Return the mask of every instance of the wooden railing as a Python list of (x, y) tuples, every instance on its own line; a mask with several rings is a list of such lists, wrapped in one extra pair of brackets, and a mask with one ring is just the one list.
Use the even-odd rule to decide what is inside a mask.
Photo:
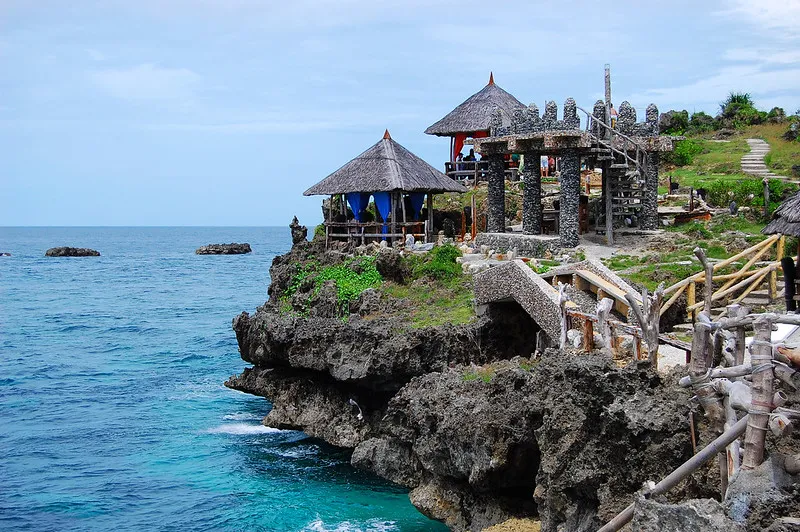
[[(445, 174), (457, 181), (468, 180), (466, 179), (478, 181), (482, 179), (486, 179), (488, 172), (488, 161), (448, 161), (444, 163), (445, 167)], [(520, 168), (508, 166), (507, 162), (506, 167), (504, 171), (506, 180), (517, 181)]]
[[(363, 245), (368, 239), (404, 238), (408, 235), (412, 235), (417, 239), (427, 240), (428, 230), (428, 220), (423, 221), (386, 223), (378, 222), (358, 222), (354, 221), (340, 222), (325, 222), (326, 234), (327, 239), (342, 239), (360, 241)], [(387, 233), (382, 232), (384, 227), (387, 228)]]
[[(704, 305), (707, 298), (711, 304), (728, 300), (731, 305), (739, 303), (756, 288), (764, 282), (768, 282), (770, 300), (777, 298), (777, 271), (780, 267), (780, 260), (784, 254), (785, 238), (781, 235), (772, 235), (763, 241), (731, 257), (713, 264), (704, 265), (704, 271), (699, 272), (665, 289), (664, 294), (670, 297), (661, 309), (661, 315), (673, 305), (681, 294), (686, 293), (688, 317), (693, 320), (697, 315), (698, 310)], [(749, 257), (747, 261), (734, 273), (721, 273), (716, 275), (712, 272), (721, 270)], [(760, 259), (771, 250), (774, 245), (776, 249), (776, 260), (756, 266)], [(703, 285), (704, 301), (697, 302), (697, 284)], [(711, 270), (711, 282), (707, 283), (706, 268)], [(718, 289), (712, 292), (714, 282), (723, 283)], [(700, 261), (705, 261), (704, 254)]]

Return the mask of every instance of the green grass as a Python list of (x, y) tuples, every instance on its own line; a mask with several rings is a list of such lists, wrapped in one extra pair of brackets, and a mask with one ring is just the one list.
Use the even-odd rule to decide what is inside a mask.
[(408, 322), (412, 328), (420, 328), (450, 324), (458, 325), (472, 322), (476, 318), (473, 302), (473, 293), (470, 280), (465, 275), (443, 282), (425, 282), (419, 281), (405, 285), (387, 282), (379, 289), (388, 297), (405, 300), (407, 304), (397, 313)]
[(475, 370), (469, 370), (462, 374), (462, 380), (465, 382), (480, 380), (486, 383), (490, 383), (495, 374), (495, 370), (491, 367), (485, 367), (483, 368), (479, 368)]

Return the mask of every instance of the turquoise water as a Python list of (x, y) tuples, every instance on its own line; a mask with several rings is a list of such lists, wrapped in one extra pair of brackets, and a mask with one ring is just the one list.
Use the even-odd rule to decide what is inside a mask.
[[(415, 511), (405, 491), (349, 466), (349, 454), (298, 432), (269, 429), (258, 424), (271, 408), (266, 400), (226, 389), (221, 383), (247, 365), (239, 358), (231, 319), (242, 310), (252, 311), (265, 300), (270, 260), (290, 247), (288, 228), (0, 228), (0, 250), (14, 254), (0, 260), (0, 530), (394, 530), (413, 531), (445, 529)], [(193, 250), (206, 243), (249, 241), (255, 253), (243, 256), (195, 256)], [(100, 258), (44, 258), (46, 248), (61, 245), (92, 247), (102, 252)]]

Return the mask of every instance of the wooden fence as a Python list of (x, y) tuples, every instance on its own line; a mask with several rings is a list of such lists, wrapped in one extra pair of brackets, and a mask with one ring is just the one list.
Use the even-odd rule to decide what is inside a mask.
[[(763, 241), (733, 256), (711, 265), (711, 274), (707, 275), (707, 264), (703, 263), (704, 271), (699, 272), (665, 289), (663, 294), (670, 297), (661, 308), (661, 314), (671, 307), (681, 294), (686, 294), (688, 318), (694, 320), (697, 316), (698, 310), (705, 305), (705, 300), (697, 302), (697, 284), (701, 285), (707, 298), (710, 291), (711, 304), (717, 302), (721, 304), (727, 300), (733, 304), (739, 303), (756, 288), (767, 280), (770, 299), (777, 298), (777, 272), (780, 268), (780, 260), (783, 256), (785, 245), (785, 237), (781, 235), (772, 235)], [(775, 246), (777, 259), (765, 265), (757, 264), (771, 249)], [(745, 259), (745, 263), (735, 273), (714, 273)], [(722, 284), (716, 291), (711, 291), (714, 281)], [(705, 282), (710, 277), (711, 283)]]

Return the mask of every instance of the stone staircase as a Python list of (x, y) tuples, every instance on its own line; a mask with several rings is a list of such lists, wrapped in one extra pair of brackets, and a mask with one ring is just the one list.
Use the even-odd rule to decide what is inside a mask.
[(764, 178), (779, 179), (787, 179), (786, 177), (775, 174), (768, 169), (764, 161), (765, 155), (770, 151), (770, 147), (768, 143), (761, 139), (754, 139), (746, 139), (751, 151), (742, 157), (741, 162), (741, 166), (743, 173)]
[[(594, 165), (601, 165), (608, 164), (609, 172), (607, 179), (611, 197), (613, 220), (614, 227), (623, 227), (637, 224), (637, 220), (642, 208), (644, 185), (642, 165), (640, 161), (634, 162), (627, 157), (614, 152), (607, 146), (603, 140), (595, 138), (596, 147), (591, 150), (595, 153)], [(597, 232), (603, 235), (605, 224), (605, 211), (598, 212)]]

